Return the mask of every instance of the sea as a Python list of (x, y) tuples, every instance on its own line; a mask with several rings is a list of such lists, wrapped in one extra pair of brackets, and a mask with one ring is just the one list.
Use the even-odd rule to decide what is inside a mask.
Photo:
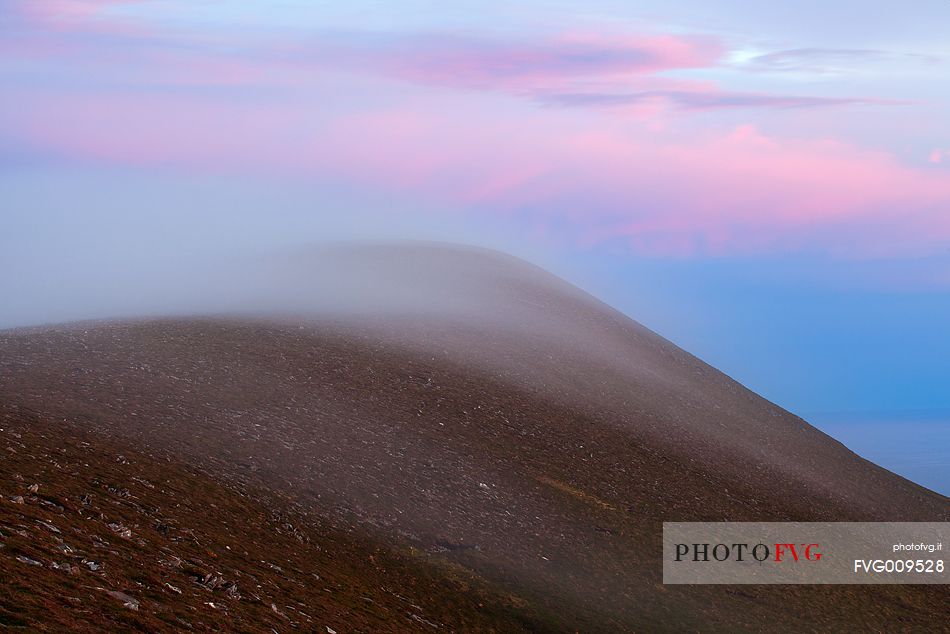
[(836, 439), (861, 456), (893, 472), (950, 498), (950, 410), (905, 410), (881, 412), (817, 412), (804, 416), (810, 423)]

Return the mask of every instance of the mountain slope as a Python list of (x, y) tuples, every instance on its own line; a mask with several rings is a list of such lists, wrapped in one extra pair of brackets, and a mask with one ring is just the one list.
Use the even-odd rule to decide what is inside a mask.
[(746, 587), (742, 589), (661, 586), (658, 544), (663, 520), (947, 520), (949, 500), (864, 461), (838, 443), (646, 329), (540, 269), (493, 252), (428, 245), (376, 245), (303, 254), (273, 266), (285, 284), (278, 314), (238, 318), (168, 319), (10, 331), (0, 334), (0, 402), (15, 412), (38, 412), (101, 438), (193, 468), (216, 480), (280, 494), (314, 515), (348, 525), (364, 539), (416, 553), (437, 574), (441, 565), (459, 566), (520, 607), (521, 627), (590, 630), (723, 629), (778, 627), (836, 629), (856, 618), (926, 627), (948, 596), (940, 587), (812, 588)]
[(433, 566), (409, 549), (395, 549), (369, 535), (307, 512), (291, 499), (260, 488), (219, 480), (164, 456), (155, 456), (44, 415), (2, 408), (0, 412), (0, 446), (5, 450), (0, 465), (3, 499), (0, 508), (0, 626), (60, 632), (199, 630), (249, 633), (292, 630), (395, 632), (422, 626), (453, 631), (490, 628), (503, 631), (534, 627), (511, 601), (462, 569)]

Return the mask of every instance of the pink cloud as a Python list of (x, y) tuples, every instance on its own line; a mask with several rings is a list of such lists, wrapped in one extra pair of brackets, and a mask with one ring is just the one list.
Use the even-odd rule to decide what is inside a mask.
[(635, 36), (609, 38), (575, 35), (565, 35), (546, 41), (505, 41), (444, 36), (382, 40), (363, 50), (340, 51), (344, 56), (365, 67), (416, 82), (464, 88), (496, 89), (521, 92), (556, 87), (581, 78), (627, 77), (653, 74), (667, 70), (713, 66), (724, 53), (722, 46), (710, 38), (662, 36)]
[(43, 58), (90, 71), (140, 86), (266, 84), (293, 87), (310, 84), (317, 74), (345, 72), (377, 76), (446, 89), (492, 91), (530, 99), (547, 106), (608, 108), (641, 117), (670, 107), (687, 110), (812, 108), (891, 103), (869, 98), (831, 98), (725, 90), (709, 82), (665, 76), (666, 71), (717, 67), (727, 51), (721, 41), (708, 36), (657, 34), (606, 35), (587, 33), (568, 33), (547, 37), (518, 38), (486, 37), (449, 33), (317, 32), (294, 38), (248, 39), (224, 30), (209, 33), (180, 29), (170, 32), (146, 21), (125, 18), (109, 9), (143, 0), (14, 0), (13, 13), (40, 27), (37, 31), (0, 40), (0, 51), (7, 57)]
[[(236, 33), (219, 28), (209, 32), (178, 28), (171, 31), (147, 20), (130, 18), (109, 9), (145, 0), (12, 0), (1, 9), (21, 22), (55, 32), (94, 33), (102, 38), (81, 40), (87, 50), (100, 48), (108, 51), (115, 42), (109, 42), (110, 31), (117, 35), (136, 30), (154, 37), (153, 45), (167, 45), (172, 38), (196, 57), (217, 55), (222, 48), (239, 54), (232, 57), (248, 64), (285, 65), (289, 67), (346, 69), (395, 77), (408, 81), (463, 88), (501, 89), (528, 88), (533, 85), (574, 78), (643, 75), (675, 69), (713, 66), (724, 55), (724, 47), (709, 36), (667, 35), (629, 35), (609, 37), (593, 34), (571, 33), (545, 38), (480, 37), (462, 33), (440, 32), (393, 33), (389, 32), (314, 32), (273, 37), (269, 42), (259, 38), (248, 40), (246, 31)], [(208, 48), (209, 38), (221, 46)], [(21, 51), (29, 56), (29, 47)]]
[(104, 22), (101, 18), (105, 16), (110, 8), (126, 4), (131, 4), (142, 0), (9, 0), (8, 11), (23, 20), (49, 28), (64, 29), (71, 29), (82, 28), (87, 29), (101, 27)]
[[(54, 0), (35, 10), (34, 19), (102, 37), (49, 37), (44, 54), (79, 79), (115, 80), (119, 90), (7, 88), (0, 106), (0, 133), (21, 145), (83, 162), (246, 174), (274, 173), (303, 178), (317, 176), (395, 192), (458, 210), (532, 217), (537, 231), (550, 235), (560, 232), (581, 243), (621, 242), (638, 251), (675, 255), (797, 249), (809, 244), (828, 250), (886, 251), (935, 249), (950, 239), (950, 186), (943, 171), (904, 165), (891, 155), (834, 139), (785, 136), (750, 126), (706, 125), (686, 136), (678, 135), (679, 109), (800, 108), (858, 103), (856, 99), (822, 99), (729, 91), (710, 83), (664, 76), (664, 71), (717, 65), (724, 51), (716, 40), (670, 35), (608, 37), (574, 34), (524, 41), (445, 35), (415, 37), (380, 34), (315, 35), (307, 44), (244, 43), (233, 51), (227, 33), (212, 47), (201, 33), (171, 40), (182, 46), (167, 46), (166, 33), (119, 34), (107, 9), (114, 2)], [(536, 102), (569, 95), (575, 100), (616, 101), (610, 106), (632, 116), (611, 116), (576, 108), (539, 108)], [(950, 159), (950, 153), (938, 150), (929, 158), (935, 163)], [(36, 54), (36, 41), (18, 52)], [(365, 84), (352, 91), (355, 75)], [(75, 51), (86, 52), (81, 66)]]
[(871, 98), (832, 98), (722, 90), (710, 82), (672, 78), (663, 74), (668, 71), (717, 67), (727, 52), (723, 44), (714, 38), (682, 35), (640, 35), (610, 36), (570, 33), (547, 39), (519, 40), (488, 39), (454, 35), (421, 33), (410, 36), (385, 34), (353, 34), (349, 37), (315, 37), (306, 44), (281, 47), (276, 59), (293, 62), (303, 68), (321, 67), (321, 60), (332, 59), (336, 68), (451, 89), (492, 91), (530, 98), (542, 104), (569, 107), (622, 107), (627, 111), (649, 109), (651, 104), (699, 110), (730, 108), (758, 108), (781, 109), (895, 103)]
[(708, 135), (688, 142), (644, 144), (613, 135), (595, 134), (577, 140), (578, 152), (601, 155), (601, 164), (612, 166), (597, 184), (609, 205), (646, 197), (659, 212), (636, 213), (634, 219), (617, 218), (592, 227), (588, 240), (620, 239), (636, 245), (692, 242), (692, 249), (716, 254), (821, 245), (823, 249), (838, 252), (889, 252), (940, 249), (950, 237), (950, 222), (943, 212), (950, 204), (950, 182), (929, 171), (902, 165), (888, 153), (866, 150), (832, 139), (787, 139), (766, 135), (751, 126), (741, 126), (724, 135)]
[(904, 165), (888, 153), (869, 150), (831, 138), (798, 139), (768, 134), (750, 125), (684, 136), (627, 119), (577, 117), (574, 111), (542, 110), (530, 114), (490, 110), (454, 97), (339, 115), (320, 112), (316, 101), (236, 102), (171, 94), (72, 97), (67, 100), (12, 94), (17, 110), (6, 113), (8, 132), (52, 152), (82, 161), (235, 173), (273, 173), (306, 178), (317, 176), (393, 192), (461, 211), (531, 216), (549, 232), (563, 232), (579, 243), (619, 242), (639, 251), (669, 255), (739, 253), (810, 248), (856, 253), (923, 252), (944, 247), (950, 238), (950, 183), (941, 172)]
[(812, 97), (723, 90), (716, 88), (709, 88), (695, 83), (680, 89), (666, 88), (650, 90), (630, 91), (622, 93), (600, 92), (558, 93), (539, 95), (537, 100), (544, 104), (565, 107), (586, 107), (625, 108), (641, 104), (660, 101), (680, 108), (692, 110), (704, 110), (748, 108), (798, 109), (870, 104), (889, 105), (896, 102), (864, 98), (844, 98)]

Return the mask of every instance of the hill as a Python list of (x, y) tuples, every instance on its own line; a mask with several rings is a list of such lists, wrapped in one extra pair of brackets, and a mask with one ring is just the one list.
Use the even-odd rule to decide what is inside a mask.
[[(267, 556), (229, 556), (230, 577), (262, 574), (260, 559), (297, 572), (319, 568), (336, 577), (344, 599), (301, 576), (256, 603), (246, 595), (220, 598), (228, 610), (250, 620), (267, 616), (278, 631), (290, 626), (267, 603), (302, 624), (279, 605), (305, 605), (335, 631), (376, 631), (382, 621), (404, 629), (646, 630), (839, 630), (890, 623), (926, 630), (946, 604), (947, 590), (935, 587), (746, 587), (662, 586), (660, 576), (660, 532), (663, 521), (708, 520), (948, 520), (950, 501), (863, 460), (829, 437), (578, 289), (522, 261), (495, 252), (435, 245), (377, 245), (335, 248), (290, 257), (266, 273), (287, 281), (267, 311), (235, 316), (76, 324), (0, 332), (0, 395), (11, 456), (36, 455), (33, 463), (4, 462), (3, 539), (50, 537), (35, 513), (49, 512), (21, 472), (59, 452), (71, 455), (77, 437), (88, 443), (81, 467), (44, 466), (46, 480), (71, 501), (51, 501), (74, 521), (75, 496), (95, 480), (145, 496), (136, 478), (176, 484), (175, 495), (191, 506), (177, 508), (157, 492), (145, 519), (98, 510), (109, 523), (150, 523), (170, 514), (183, 527), (232, 520), (203, 530), (211, 551), (257, 544)], [(139, 599), (139, 614), (180, 614), (182, 597), (161, 589), (162, 574), (137, 581), (130, 568), (117, 577), (79, 568), (86, 581)], [(294, 545), (266, 520), (271, 512), (292, 513), (314, 549)], [(56, 582), (34, 583), (23, 572), (18, 592), (53, 599)], [(42, 452), (10, 441), (7, 430), (40, 430)], [(10, 554), (32, 552), (22, 544), (0, 549), (6, 571), (33, 570)], [(417, 618), (390, 619), (406, 606), (369, 589), (397, 587)], [(113, 465), (116, 454), (134, 454), (150, 477)], [(52, 554), (27, 555), (52, 576)], [(200, 630), (227, 622), (202, 613)], [(143, 548), (162, 548), (163, 538), (150, 533)], [(223, 511), (209, 511), (210, 500), (220, 498)], [(12, 615), (21, 599), (12, 597), (5, 608)]]

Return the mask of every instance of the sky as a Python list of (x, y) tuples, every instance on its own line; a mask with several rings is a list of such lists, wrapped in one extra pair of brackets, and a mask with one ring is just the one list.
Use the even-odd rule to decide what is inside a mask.
[(939, 417), (950, 410), (950, 42), (946, 36), (950, 5), (946, 0), (755, 3), (734, 0), (538, 2), (401, 1), (83, 0), (3, 0), (0, 11), (0, 327), (106, 312), (153, 299), (186, 279), (196, 260), (348, 236), (441, 239), (494, 246), (527, 257), (561, 274), (779, 404), (820, 424), (869, 415), (895, 420)]

